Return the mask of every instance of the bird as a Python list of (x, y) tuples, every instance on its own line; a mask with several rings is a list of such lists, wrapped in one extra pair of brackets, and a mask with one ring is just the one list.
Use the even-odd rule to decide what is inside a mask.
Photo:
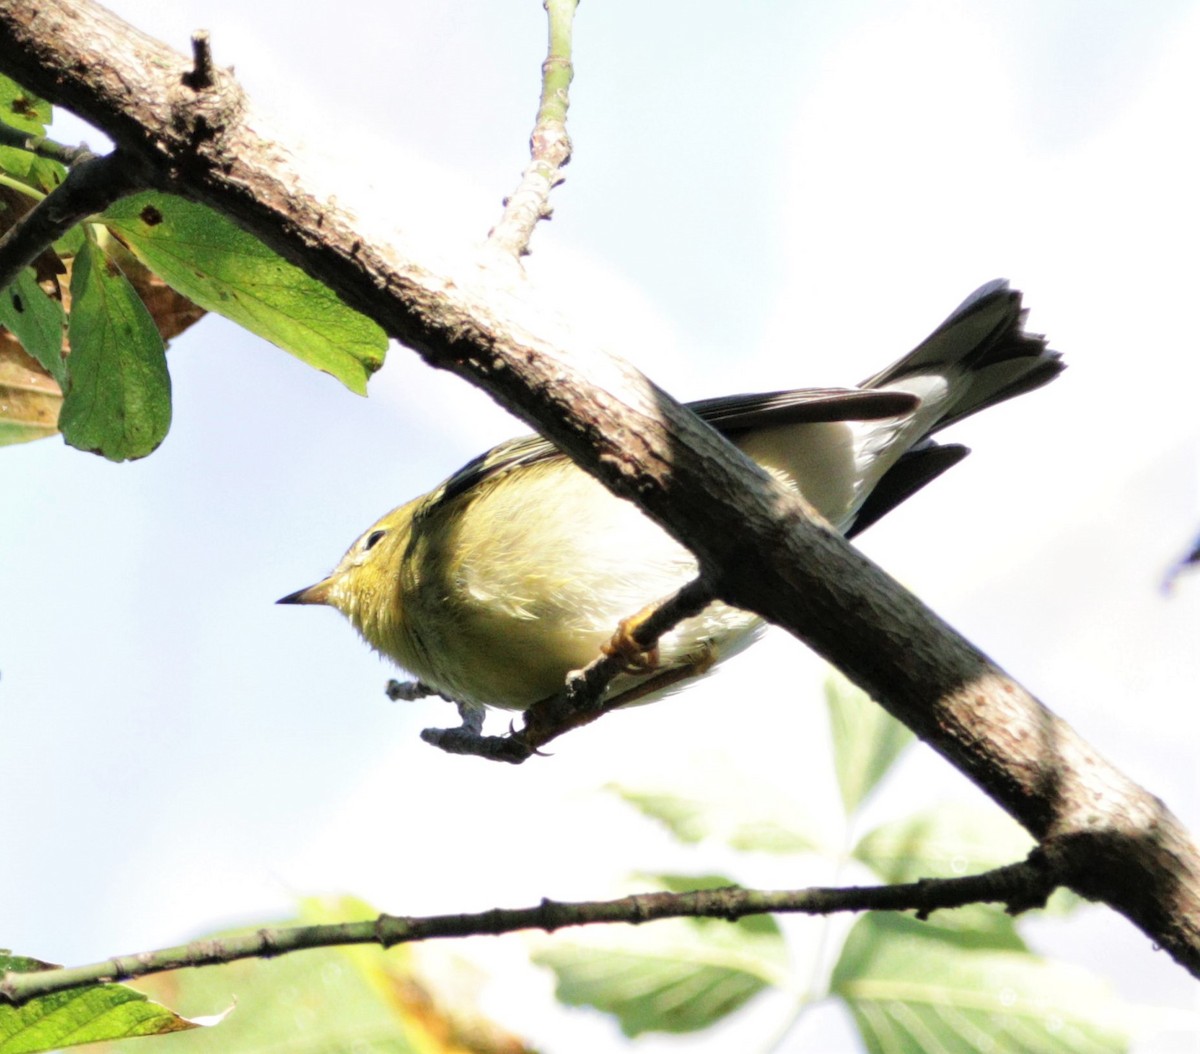
[[(615, 496), (545, 439), (535, 434), (504, 442), (473, 460), (429, 493), (391, 510), (360, 535), (328, 577), (279, 599), (279, 604), (328, 605), (342, 613), (371, 647), (416, 677), (421, 687), (457, 703), (462, 713), (481, 713), (487, 706), (520, 711), (556, 695), (569, 675), (598, 657), (627, 619), (677, 590), (698, 574), (695, 557), (628, 501)], [(1045, 385), (1065, 368), (1044, 337), (1026, 332), (1021, 293), (1000, 278), (977, 289), (914, 350), (853, 388), (813, 388), (719, 397), (686, 405), (784, 485), (797, 489), (835, 529), (852, 539), (968, 454), (966, 446), (939, 443), (934, 436), (972, 414)], [(760, 617), (717, 601), (665, 634), (651, 654), (625, 664), (603, 696), (604, 709), (650, 701), (698, 680), (758, 639), (765, 627)]]

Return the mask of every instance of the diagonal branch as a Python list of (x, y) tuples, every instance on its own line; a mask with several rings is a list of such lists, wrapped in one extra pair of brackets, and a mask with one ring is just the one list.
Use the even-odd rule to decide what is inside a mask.
[(88, 0), (0, 0), (0, 71), (105, 130), (121, 148), (153, 167), (165, 188), (216, 208), (331, 288), (434, 366), (462, 375), (542, 432), (616, 493), (633, 501), (693, 552), (718, 597), (783, 626), (831, 662), (985, 790), (1034, 835), (1072, 888), (1123, 913), (1189, 969), (1200, 975), (1200, 853), (1165, 805), (1124, 776), (973, 645), (816, 519), (800, 496), (788, 493), (720, 437), (636, 371), (584, 346), (558, 322), (539, 314), (488, 275), (446, 273), (364, 241), (345, 212), (310, 192), (311, 183), (278, 144), (269, 139), (230, 74), (214, 68), (212, 86), (195, 91), (183, 81), (191, 63)]
[(89, 965), (21, 973), (9, 971), (0, 981), (0, 1003), (19, 1005), (39, 996), (100, 983), (122, 981), (181, 968), (206, 966), (320, 947), (375, 943), (386, 949), (397, 944), (438, 938), (505, 934), (534, 928), (550, 932), (565, 927), (605, 923), (638, 923), (678, 917), (738, 919), (752, 914), (791, 913), (814, 915), (869, 911), (915, 911), (922, 920), (934, 911), (977, 903), (1001, 902), (1012, 915), (1043, 905), (1057, 884), (1036, 851), (1027, 859), (983, 874), (874, 887), (817, 887), (801, 890), (767, 891), (733, 887), (681, 893), (650, 892), (607, 901), (557, 902), (545, 899), (533, 907), (422, 917), (380, 916), (373, 921), (261, 929), (243, 935), (199, 940), (185, 945), (117, 957)]

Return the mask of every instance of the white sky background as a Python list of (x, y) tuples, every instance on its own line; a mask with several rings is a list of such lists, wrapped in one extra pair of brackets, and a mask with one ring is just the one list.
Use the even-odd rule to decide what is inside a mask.
[[(1196, 285), (1200, 7), (1187, 3), (591, 3), (578, 14), (571, 132), (577, 149), (551, 223), (537, 231), (528, 268), (577, 323), (680, 397), (860, 380), (915, 344), (979, 283), (1003, 274), (1026, 293), (1031, 329), (1048, 333), (1071, 367), (1055, 384), (954, 430), (974, 455), (862, 539), (862, 548), (1021, 679), (1123, 770), (1161, 796), (1194, 832), (1200, 825), (1195, 745), (1200, 723), (1200, 574), (1164, 599), (1157, 582), (1199, 524)], [(351, 891), (402, 914), (608, 895), (629, 869), (679, 865), (652, 828), (592, 790), (605, 782), (673, 781), (715, 753), (804, 799), (817, 818), (834, 816), (819, 663), (779, 634), (696, 690), (563, 738), (552, 757), (514, 769), (437, 754), (416, 733), (452, 716), (431, 702), (403, 710), (382, 699), (387, 670), (331, 611), (273, 608), (273, 599), (325, 574), (362, 527), (520, 427), (469, 387), (396, 348), (365, 401), (219, 319), (208, 319), (171, 347), (176, 419), (164, 447), (144, 463), (116, 467), (48, 441), (0, 451), (0, 484), (10, 500), (0, 527), (0, 766), (9, 788), (5, 827), (19, 863), (0, 871), (0, 937), (20, 952), (71, 963), (174, 942), (214, 926), (278, 916), (302, 893)], [(330, 184), (367, 217), (454, 250), (482, 237), (523, 165), (545, 43), (540, 3), (337, 3), (303, 15), (294, 3), (115, 0), (110, 7), (183, 51), (193, 28), (209, 28), (218, 62), (233, 65), (254, 99), (321, 154)], [(1194, 984), (1126, 922), (1101, 909), (1034, 930), (1039, 946), (1103, 970), (1130, 998), (1194, 1008)], [(585, 1013), (548, 1017), (514, 993), (550, 985), (537, 973), (495, 985), (491, 1007), (548, 1049), (598, 1049), (619, 1043), (615, 1028)], [(917, 747), (873, 810), (875, 820), (978, 793), (944, 763)], [(841, 1050), (848, 1041), (835, 1012), (820, 1011), (788, 1049)], [(745, 879), (790, 885), (829, 878), (754, 860), (738, 863)], [(738, 1024), (747, 1049), (779, 1023), (778, 1000)], [(525, 955), (518, 937), (479, 946), (505, 972)], [(1148, 1036), (1140, 1052), (1194, 1050), (1194, 1032)], [(642, 1050), (723, 1050), (720, 1039), (641, 1043)], [(707, 846), (684, 862), (698, 871), (732, 865)]]

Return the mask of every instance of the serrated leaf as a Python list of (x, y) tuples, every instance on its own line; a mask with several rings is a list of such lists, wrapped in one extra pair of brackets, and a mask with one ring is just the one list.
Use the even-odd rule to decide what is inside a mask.
[(648, 817), (663, 824), (676, 839), (688, 844), (695, 844), (707, 838), (718, 839), (739, 850), (793, 853), (820, 851), (826, 842), (819, 827), (800, 805), (767, 783), (748, 780), (720, 760), (711, 759), (692, 767), (697, 777), (689, 783), (683, 778), (674, 780), (670, 788), (634, 787), (611, 784), (608, 788)]
[(911, 882), (925, 877), (938, 878), (975, 874), (1024, 859), (1035, 845), (1031, 836), (1006, 814), (999, 810), (953, 803), (940, 806), (878, 827), (864, 836), (854, 848), (853, 855), (889, 883)]
[(386, 334), (373, 321), (347, 307), (335, 294), (217, 213), (179, 198), (150, 192), (124, 199), (105, 212), (102, 220), (143, 263), (179, 292), (201, 306), (233, 320), (318, 369), (331, 374), (356, 393), (365, 394), (367, 378), (382, 364), (387, 344)]
[(47, 295), (38, 284), (32, 268), (25, 268), (13, 283), (0, 293), (0, 323), (14, 335), (28, 354), (33, 358), (62, 386), (66, 381), (66, 366), (63, 356), (63, 331), (65, 318), (61, 303)]
[(835, 772), (847, 817), (855, 812), (886, 773), (900, 754), (915, 738), (911, 731), (888, 714), (865, 694), (837, 674), (827, 680), (825, 689), (834, 749)]
[[(187, 1019), (124, 984), (105, 984), (76, 989), (35, 998), (19, 1007), (0, 1003), (0, 1054), (28, 1054), (86, 1043), (179, 1032), (200, 1027), (200, 1022)], [(50, 963), (0, 952), (0, 975), (7, 971), (26, 972), (53, 968)]]
[(1114, 1054), (1127, 1049), (1128, 1016), (1105, 983), (1080, 968), (1049, 962), (1029, 952), (981, 946), (969, 934), (936, 929), (904, 915), (869, 914), (857, 922), (847, 939), (832, 977), (831, 992), (849, 1008), (869, 1054), (976, 1054), (983, 1049), (993, 1054)]
[(52, 108), (50, 103), (24, 88), (8, 77), (0, 74), (0, 120), (9, 125), (32, 135), (41, 136), (45, 134), (45, 129), (52, 119)]
[(57, 434), (57, 422), (62, 401), (61, 391), (53, 379), (35, 360), (29, 357), (9, 333), (0, 333), (0, 446), (24, 442)]
[(96, 452), (115, 462), (145, 456), (161, 443), (169, 427), (171, 415), (170, 386), (163, 342), (146, 308), (120, 270), (89, 240), (74, 261), (71, 284), (71, 308), (68, 325), (70, 382), (58, 423), (68, 443), (78, 448)]
[(676, 919), (639, 927), (605, 927), (585, 931), (585, 937), (552, 943), (532, 954), (533, 961), (555, 972), (557, 999), (568, 1005), (588, 1005), (615, 1016), (627, 1037), (653, 1031), (679, 1033), (705, 1029), (739, 1008), (767, 987), (786, 983), (788, 952), (778, 928), (757, 930), (716, 920)]

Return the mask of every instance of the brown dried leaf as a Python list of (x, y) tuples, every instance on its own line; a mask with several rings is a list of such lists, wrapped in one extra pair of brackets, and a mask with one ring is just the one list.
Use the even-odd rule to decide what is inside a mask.
[(12, 335), (0, 328), (0, 446), (43, 438), (56, 433), (58, 416), (62, 401), (62, 393), (53, 379), (37, 362), (27, 355)]

